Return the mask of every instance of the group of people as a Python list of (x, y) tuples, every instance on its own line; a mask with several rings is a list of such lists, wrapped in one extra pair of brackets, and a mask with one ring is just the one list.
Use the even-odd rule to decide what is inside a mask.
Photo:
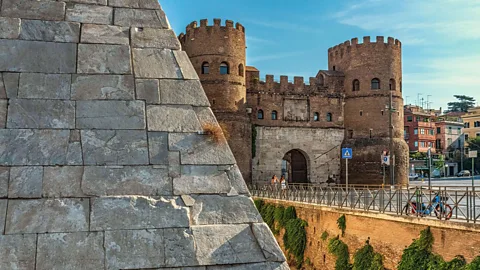
[(280, 185), (281, 190), (284, 191), (287, 189), (287, 182), (284, 175), (282, 175), (280, 179), (275, 175), (273, 175), (271, 181), (272, 186), (274, 186), (277, 190)]

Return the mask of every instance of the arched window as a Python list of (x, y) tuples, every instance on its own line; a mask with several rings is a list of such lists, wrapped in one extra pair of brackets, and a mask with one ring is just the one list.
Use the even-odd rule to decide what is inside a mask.
[(372, 78), (371, 84), (371, 88), (372, 90), (376, 90), (380, 89), (380, 80), (378, 78), (374, 78), (373, 80)]
[(353, 91), (360, 91), (360, 83), (358, 79), (355, 79), (353, 82), (353, 83), (352, 87)]
[(257, 118), (260, 119), (264, 119), (264, 115), (263, 110), (259, 109), (261, 110), (258, 110), (257, 114)]
[(272, 111), (271, 116), (272, 120), (277, 120), (277, 111), (273, 110), (275, 111)]
[(209, 64), (208, 62), (204, 62), (202, 65), (202, 74), (209, 74)]
[(332, 122), (332, 113), (327, 113), (327, 114), (326, 118), (327, 122)]
[(244, 74), (244, 68), (243, 64), (240, 64), (238, 67), (239, 76), (242, 76), (243, 78)]
[(390, 79), (389, 84), (389, 89), (392, 90), (396, 90), (396, 83), (394, 79)]
[(317, 112), (315, 112), (313, 118), (314, 121), (319, 121), (319, 113)]
[(226, 62), (222, 62), (220, 65), (220, 74), (223, 75), (229, 74), (229, 67), (227, 63)]

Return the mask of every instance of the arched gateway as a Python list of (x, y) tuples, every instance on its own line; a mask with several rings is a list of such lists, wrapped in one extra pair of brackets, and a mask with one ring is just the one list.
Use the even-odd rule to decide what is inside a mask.
[(284, 174), (287, 179), (289, 183), (309, 183), (309, 178), (307, 156), (303, 151), (297, 149), (293, 149), (285, 154), (282, 160), (282, 174)]

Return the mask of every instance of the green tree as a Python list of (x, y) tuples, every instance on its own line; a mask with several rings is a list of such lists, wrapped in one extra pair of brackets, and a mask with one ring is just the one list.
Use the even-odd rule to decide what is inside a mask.
[(454, 96), (457, 100), (458, 101), (450, 102), (448, 104), (448, 112), (466, 112), (471, 108), (475, 106), (475, 99), (472, 97), (467, 96), (463, 95), (454, 95)]
[[(478, 155), (476, 159), (475, 157), (475, 167), (476, 171), (480, 171), (480, 137), (475, 137), (477, 138), (473, 138), (468, 141), (468, 148), (471, 150), (477, 151)], [(469, 172), (472, 168), (472, 162), (471, 158), (468, 158), (468, 157), (464, 159), (464, 169), (469, 170)]]

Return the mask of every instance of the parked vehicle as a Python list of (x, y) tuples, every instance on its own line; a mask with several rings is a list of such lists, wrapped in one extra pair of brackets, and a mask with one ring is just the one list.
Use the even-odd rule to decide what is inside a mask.
[(464, 171), (461, 171), (457, 173), (457, 177), (470, 176), (470, 174), (471, 176), (470, 171), (466, 170), (462, 170)]
[(419, 177), (418, 174), (414, 173), (410, 173), (409, 176), (409, 180), (418, 180)]
[(437, 218), (441, 220), (449, 220), (452, 216), (453, 213), (452, 208), (447, 202), (449, 198), (440, 196), (441, 195), (437, 193), (430, 203), (426, 204), (422, 202), (409, 201), (404, 207), (404, 213), (409, 216), (413, 215), (422, 217), (430, 215), (434, 213)]

